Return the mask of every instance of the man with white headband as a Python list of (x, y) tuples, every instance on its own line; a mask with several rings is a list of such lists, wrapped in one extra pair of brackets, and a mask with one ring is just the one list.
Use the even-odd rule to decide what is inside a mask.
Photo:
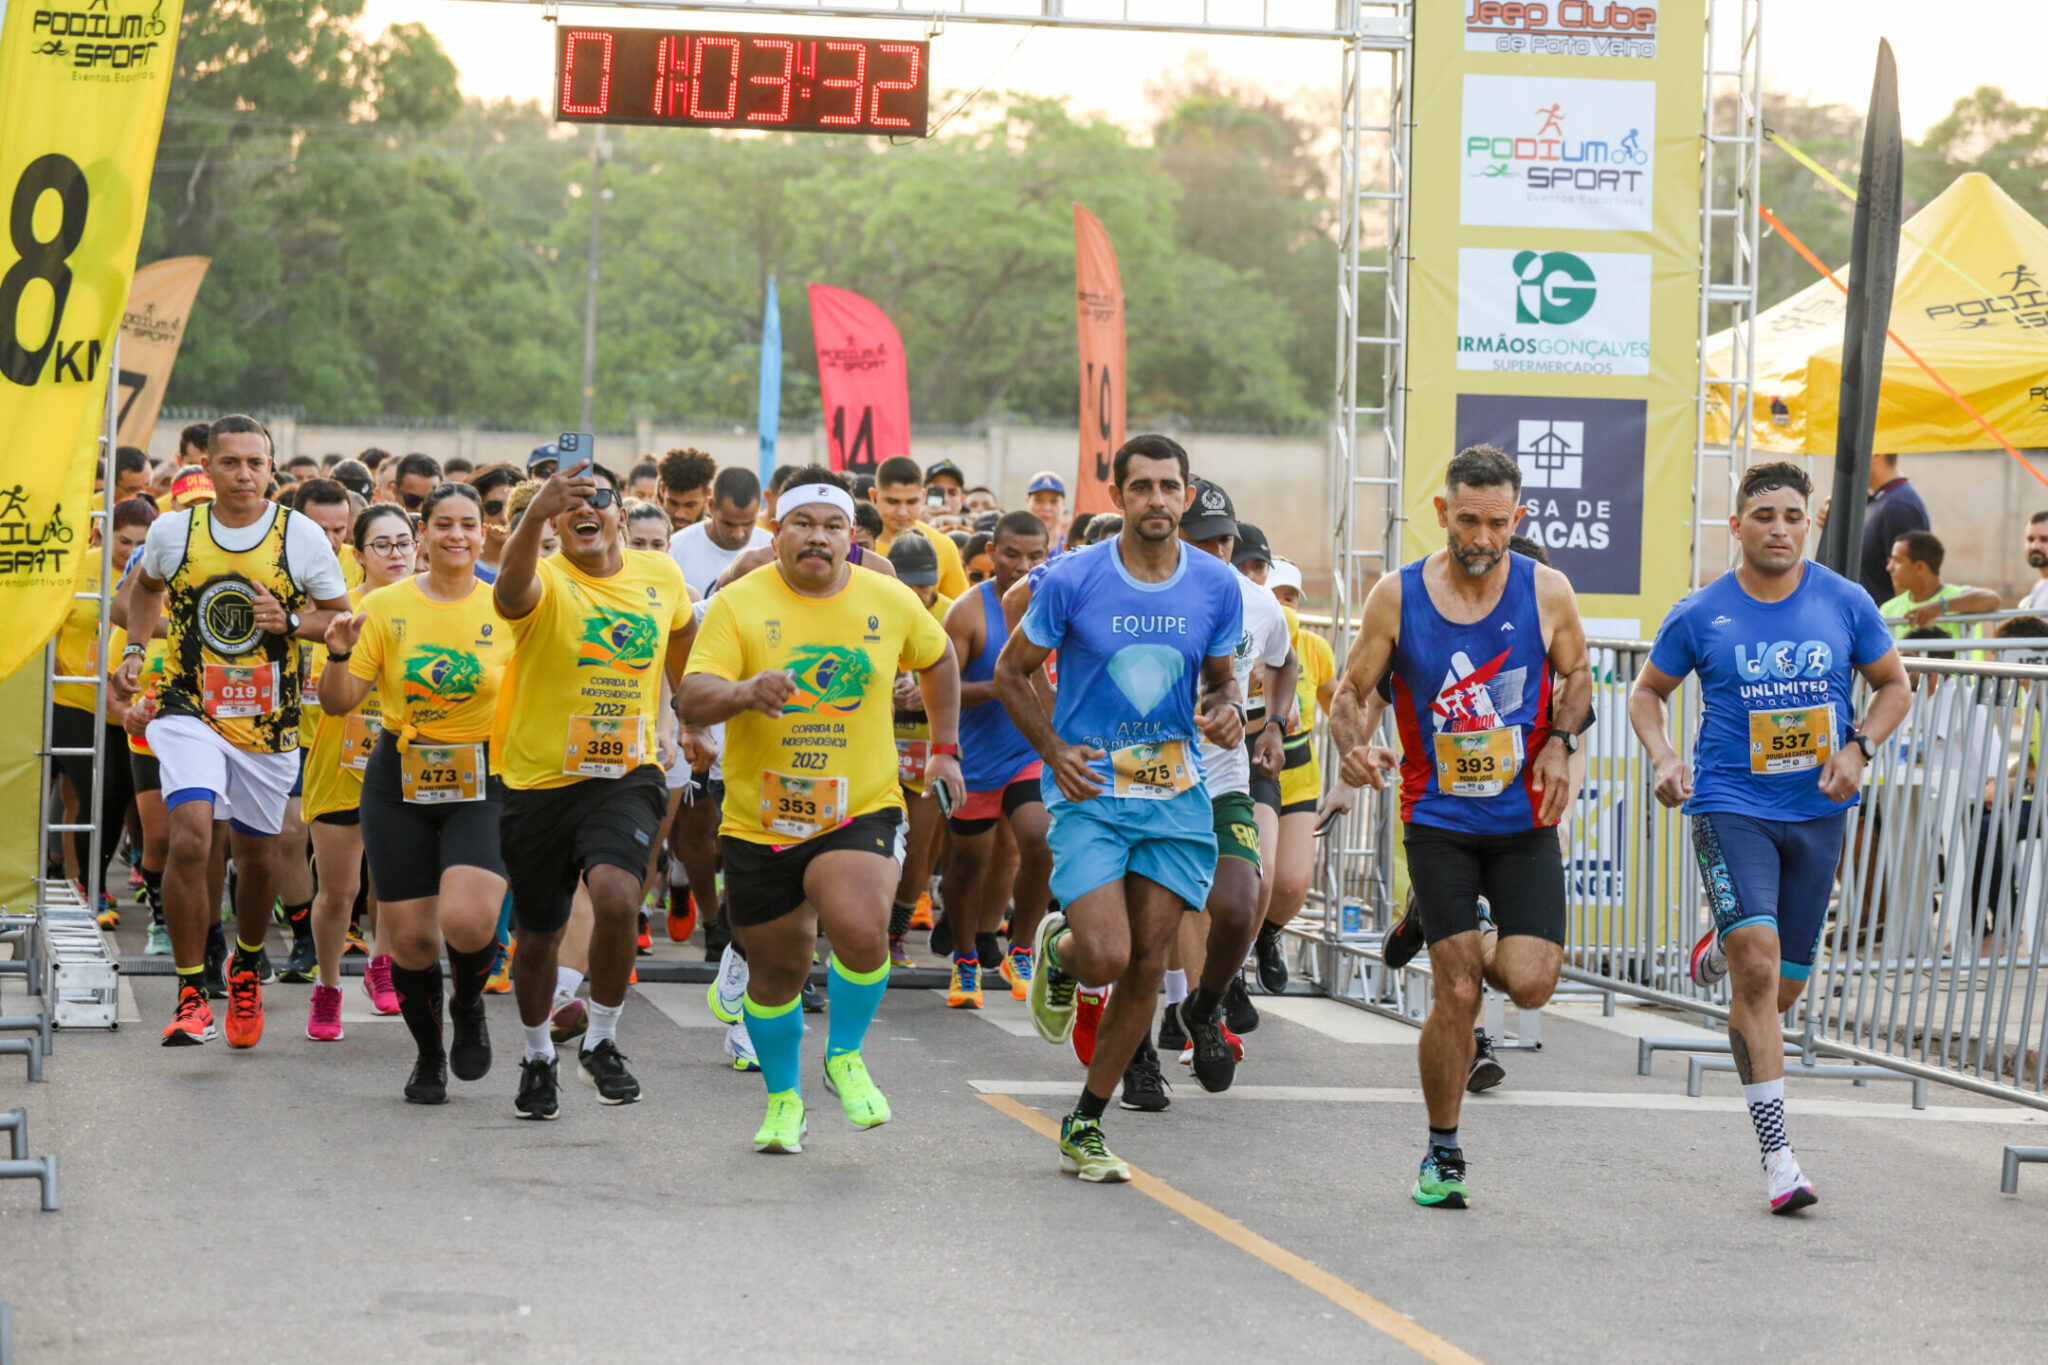
[(889, 1105), (867, 1071), (861, 1048), (888, 981), (888, 916), (903, 854), (904, 808), (898, 779), (891, 696), (898, 668), (916, 673), (932, 733), (926, 780), (958, 803), (965, 799), (958, 758), (959, 670), (946, 633), (909, 588), (878, 573), (856, 573), (847, 561), (856, 509), (838, 474), (815, 466), (797, 472), (778, 496), (775, 560), (718, 591), (707, 609), (679, 695), (682, 719), (693, 728), (726, 721), (725, 794), (720, 832), (730, 916), (749, 968), (742, 1012), (768, 1093), (768, 1113), (753, 1142), (762, 1153), (798, 1153), (808, 1128), (799, 1083), (803, 1016), (799, 1002), (820, 928), (831, 943), (825, 1080), (855, 1127), (875, 1127), (891, 1118)]

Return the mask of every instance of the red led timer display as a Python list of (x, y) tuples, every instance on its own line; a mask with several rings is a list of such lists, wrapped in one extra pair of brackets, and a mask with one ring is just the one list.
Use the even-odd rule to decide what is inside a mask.
[(929, 104), (929, 46), (927, 42), (804, 37), (776, 34), (698, 33), (616, 28), (558, 25), (555, 92), (557, 117), (560, 121), (925, 136)]

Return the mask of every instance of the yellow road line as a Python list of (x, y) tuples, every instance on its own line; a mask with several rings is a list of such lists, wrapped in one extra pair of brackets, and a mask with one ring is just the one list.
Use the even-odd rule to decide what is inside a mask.
[[(1259, 1235), (1224, 1214), (1133, 1166), (1131, 1183), (1141, 1193), (1303, 1285), (1428, 1360), (1443, 1365), (1480, 1365), (1478, 1358), (1454, 1346), (1392, 1308), (1296, 1254)], [(1045, 1137), (1058, 1141), (1059, 1127), (1055, 1121), (1003, 1094), (980, 1094), (979, 1099)]]

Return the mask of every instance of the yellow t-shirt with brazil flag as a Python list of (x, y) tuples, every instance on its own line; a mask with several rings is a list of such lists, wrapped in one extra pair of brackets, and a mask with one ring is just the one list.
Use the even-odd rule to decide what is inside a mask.
[(510, 624), (517, 647), (506, 673), (492, 739), (495, 764), (507, 787), (522, 790), (561, 787), (592, 778), (621, 777), (641, 766), (659, 764), (655, 735), (669, 637), (692, 619), (688, 591), (678, 564), (665, 554), (624, 553), (621, 571), (607, 578), (589, 577), (560, 554), (537, 563), (541, 600), (532, 612)]
[[(894, 732), (898, 757), (899, 779), (913, 794), (921, 795), (925, 792), (924, 769), (929, 757), (930, 727), (928, 717), (920, 704), (916, 709), (894, 711)], [(943, 628), (944, 620), (955, 600), (938, 593), (928, 610)]]
[[(96, 547), (82, 554), (73, 598), (56, 638), (56, 667), (60, 676), (88, 677), (99, 671), (98, 628), (100, 604), (96, 598), (80, 598), (76, 594), (99, 592), (101, 555)], [(95, 689), (91, 683), (65, 683), (52, 686), (52, 700), (58, 705), (88, 712), (95, 710)], [(117, 650), (113, 655), (117, 663), (120, 657)]]
[(375, 681), (382, 722), (408, 744), (418, 739), (460, 745), (490, 738), (502, 679), (512, 651), (511, 635), (495, 607), (490, 586), (478, 581), (460, 602), (438, 602), (426, 596), (416, 578), (409, 577), (364, 595), (360, 609), (368, 618), (347, 663), (352, 677)]
[(790, 845), (829, 831), (863, 814), (903, 807), (898, 778), (892, 694), (896, 671), (927, 669), (943, 655), (948, 640), (939, 622), (909, 588), (886, 576), (849, 570), (845, 585), (830, 598), (804, 597), (787, 587), (776, 564), (768, 564), (715, 594), (701, 624), (687, 670), (737, 682), (774, 668), (789, 671), (797, 688), (777, 718), (746, 710), (727, 720), (723, 766), (726, 788), (720, 834), (761, 844)]

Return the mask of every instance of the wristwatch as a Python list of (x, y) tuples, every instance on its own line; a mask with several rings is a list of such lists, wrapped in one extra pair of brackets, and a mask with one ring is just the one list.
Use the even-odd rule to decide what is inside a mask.
[(1550, 738), (1559, 740), (1563, 742), (1569, 755), (1579, 753), (1581, 743), (1579, 735), (1563, 730), (1553, 728), (1550, 732)]
[(957, 760), (960, 756), (960, 749), (958, 743), (932, 743), (929, 747), (928, 756), (932, 757), (943, 756), (953, 757)]
[(1877, 744), (1869, 735), (1857, 731), (1850, 737), (1850, 741), (1856, 745), (1862, 752), (1867, 762), (1874, 759), (1877, 749)]
[(301, 615), (296, 612), (287, 612), (287, 635), (296, 635), (301, 625)]

